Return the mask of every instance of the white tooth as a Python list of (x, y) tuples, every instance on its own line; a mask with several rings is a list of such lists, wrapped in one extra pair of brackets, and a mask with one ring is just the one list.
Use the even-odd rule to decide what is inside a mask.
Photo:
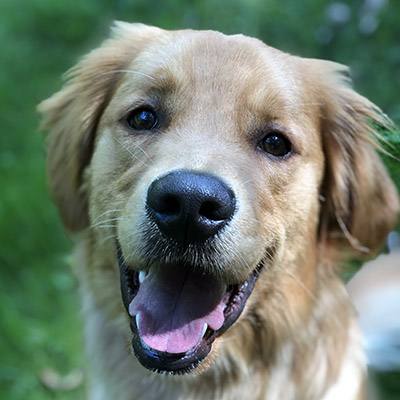
[(139, 283), (141, 284), (145, 279), (147, 275), (147, 272), (146, 272), (142, 270), (139, 273)]
[(202, 334), (201, 338), (203, 338), (206, 332), (208, 327), (207, 323), (204, 323)]
[(139, 330), (139, 326), (140, 314), (138, 314), (140, 313), (136, 314), (135, 320), (136, 320), (137, 329)]

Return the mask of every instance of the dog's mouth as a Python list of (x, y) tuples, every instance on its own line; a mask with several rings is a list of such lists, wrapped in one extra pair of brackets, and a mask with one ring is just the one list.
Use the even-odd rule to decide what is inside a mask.
[(191, 265), (168, 264), (138, 272), (128, 267), (118, 245), (118, 256), (120, 271), (122, 297), (125, 307), (131, 318), (131, 329), (133, 333), (132, 347), (136, 356), (141, 364), (150, 370), (161, 373), (180, 374), (189, 372), (198, 366), (207, 356), (215, 339), (229, 328), (239, 317), (253, 289), (262, 267), (262, 263), (241, 283), (227, 286), (219, 281), (213, 276), (198, 271)]

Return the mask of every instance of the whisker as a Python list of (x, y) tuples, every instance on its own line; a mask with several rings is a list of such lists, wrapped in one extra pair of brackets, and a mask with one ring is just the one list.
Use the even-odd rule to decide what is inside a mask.
[[(120, 140), (118, 140), (118, 143), (130, 154), (132, 158), (141, 163), (143, 166), (147, 166), (147, 163), (144, 161), (134, 153)], [(153, 162), (151, 158), (146, 154), (148, 158), (149, 158), (151, 162)], [(143, 151), (143, 149), (141, 149), (138, 145), (137, 149), (138, 148)]]
[(153, 162), (154, 164), (153, 160), (148, 154), (141, 146), (137, 146), (138, 149), (145, 154), (145, 155), (153, 165)]
[(316, 296), (312, 293), (310, 289), (292, 272), (287, 270), (285, 272), (301, 287), (302, 287), (305, 292), (310, 296), (310, 298), (316, 302), (317, 300)]
[(91, 224), (90, 228), (94, 228), (107, 223), (115, 221), (118, 221), (122, 219), (122, 217), (114, 217), (116, 218), (112, 218), (104, 220), (98, 221), (97, 223), (93, 224)]
[(137, 75), (143, 76), (150, 79), (150, 80), (155, 81), (155, 78), (145, 73), (138, 71), (131, 70), (127, 69), (121, 69), (119, 70), (109, 71), (96, 75), (96, 77), (100, 77), (106, 75), (121, 73), (129, 73)]
[(111, 235), (110, 235), (104, 238), (99, 242), (97, 248), (96, 246), (96, 250), (100, 249), (104, 244), (106, 242), (111, 239), (114, 239), (118, 237), (114, 234), (113, 234)]
[(322, 106), (323, 104), (319, 102), (314, 102), (316, 103), (311, 103), (293, 104), (288, 104), (281, 107), (283, 109), (290, 109), (288, 110), (297, 109), (302, 109), (306, 107), (313, 106)]
[(253, 178), (251, 179), (250, 179), (246, 181), (243, 182), (243, 185), (245, 185), (255, 181), (257, 179)]
[(106, 215), (107, 214), (115, 212), (120, 212), (123, 210), (121, 209), (112, 209), (108, 210), (102, 213), (95, 218), (92, 223), (93, 224), (97, 221), (102, 217)]

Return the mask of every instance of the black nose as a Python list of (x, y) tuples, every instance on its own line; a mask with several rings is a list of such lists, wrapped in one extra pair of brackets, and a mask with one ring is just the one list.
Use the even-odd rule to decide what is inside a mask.
[(210, 175), (184, 170), (178, 170), (170, 173), (152, 182), (148, 190), (147, 199), (147, 210), (150, 217), (157, 225), (160, 231), (180, 244), (185, 246), (191, 243), (202, 242), (213, 236), (227, 224), (234, 214), (236, 201), (233, 191), (220, 179)]

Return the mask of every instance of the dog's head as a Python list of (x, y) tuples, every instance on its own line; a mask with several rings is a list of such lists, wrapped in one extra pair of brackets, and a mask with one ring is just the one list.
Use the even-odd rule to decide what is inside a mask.
[(134, 352), (148, 369), (181, 373), (196, 367), (209, 354), (212, 344), (242, 325), (257, 325), (260, 319), (268, 320), (271, 330), (279, 330), (308, 315), (312, 302), (310, 296), (289, 277), (295, 276), (309, 292), (315, 292), (317, 261), (353, 247), (358, 251), (376, 252), (394, 222), (398, 206), (396, 191), (375, 151), (372, 125), (387, 123), (379, 110), (349, 87), (345, 68), (333, 63), (290, 56), (245, 36), (227, 36), (214, 32), (179, 31), (169, 32), (145, 26), (118, 23), (114, 37), (85, 57), (69, 74), (66, 86), (39, 107), (46, 116), (43, 127), (49, 129), (48, 170), (51, 189), (66, 228), (73, 232), (89, 229), (93, 241), (99, 244), (111, 243), (115, 251), (115, 266), (120, 265), (123, 302), (131, 319)]

